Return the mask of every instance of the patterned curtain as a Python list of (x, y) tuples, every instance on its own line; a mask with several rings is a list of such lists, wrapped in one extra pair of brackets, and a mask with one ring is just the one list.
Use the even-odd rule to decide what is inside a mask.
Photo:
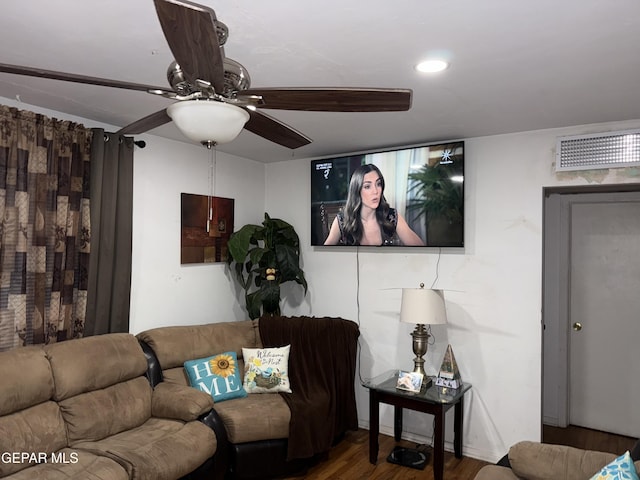
[(89, 186), (91, 130), (75, 123), (48, 118), (42, 115), (0, 105), (0, 351), (31, 344), (49, 343), (83, 336), (87, 295), (87, 274), (90, 246)]

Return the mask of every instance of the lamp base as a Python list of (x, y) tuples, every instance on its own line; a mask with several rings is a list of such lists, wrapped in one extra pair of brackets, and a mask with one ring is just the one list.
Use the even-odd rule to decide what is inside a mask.
[(420, 451), (420, 450), (396, 446), (392, 451), (387, 458), (387, 462), (417, 469), (423, 470), (428, 462), (430, 457), (429, 452)]
[(427, 352), (428, 344), (428, 340), (430, 336), (424, 324), (417, 324), (411, 335), (413, 339), (412, 346), (413, 352), (416, 356), (414, 359), (414, 372), (421, 373), (426, 379), (426, 373), (424, 369), (424, 365), (425, 361), (423, 357)]

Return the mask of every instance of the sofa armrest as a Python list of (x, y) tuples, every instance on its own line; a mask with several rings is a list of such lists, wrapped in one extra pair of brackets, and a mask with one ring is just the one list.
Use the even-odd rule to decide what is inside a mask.
[(152, 416), (156, 417), (165, 418), (177, 419), (185, 421), (191, 421), (196, 420), (203, 415), (209, 412), (213, 408), (214, 402), (213, 398), (204, 392), (188, 386), (164, 382), (160, 382), (155, 388), (152, 395)]
[(592, 476), (618, 456), (610, 453), (585, 450), (567, 446), (527, 441), (514, 444), (509, 451), (509, 461), (516, 476), (533, 480), (541, 480), (553, 478), (561, 478), (565, 480), (583, 480)]

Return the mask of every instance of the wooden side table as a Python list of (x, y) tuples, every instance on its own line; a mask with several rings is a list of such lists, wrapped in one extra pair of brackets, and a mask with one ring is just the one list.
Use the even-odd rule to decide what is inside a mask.
[(365, 387), (369, 389), (370, 401), (370, 416), (369, 447), (370, 463), (376, 465), (379, 451), (378, 437), (379, 433), (379, 403), (394, 405), (394, 435), (396, 442), (401, 439), (403, 419), (402, 413), (404, 408), (434, 415), (435, 419), (433, 454), (433, 464), (435, 480), (443, 480), (444, 464), (444, 448), (445, 414), (450, 408), (454, 407), (454, 450), (456, 458), (462, 458), (463, 408), (464, 394), (471, 389), (471, 384), (465, 383), (457, 389), (439, 387), (434, 384), (418, 393), (414, 393), (396, 389), (398, 370), (388, 372), (363, 383)]

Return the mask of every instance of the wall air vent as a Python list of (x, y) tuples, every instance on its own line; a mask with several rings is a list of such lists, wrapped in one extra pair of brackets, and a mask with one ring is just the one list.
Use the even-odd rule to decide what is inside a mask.
[(614, 168), (634, 166), (640, 165), (640, 129), (594, 134), (558, 137), (556, 152), (556, 171), (567, 171)]

